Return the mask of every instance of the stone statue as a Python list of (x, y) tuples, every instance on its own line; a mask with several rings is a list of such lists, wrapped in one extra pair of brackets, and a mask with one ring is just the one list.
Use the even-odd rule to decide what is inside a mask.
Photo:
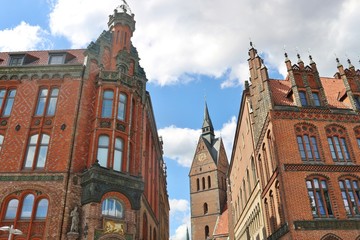
[(78, 230), (79, 222), (79, 214), (77, 206), (76, 205), (72, 211), (71, 211), (70, 215), (72, 219), (71, 225), (70, 232), (77, 232), (78, 234), (79, 228)]

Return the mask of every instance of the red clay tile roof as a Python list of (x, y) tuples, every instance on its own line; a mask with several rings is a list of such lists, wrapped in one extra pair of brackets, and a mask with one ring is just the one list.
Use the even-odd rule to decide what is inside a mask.
[(222, 214), (218, 217), (214, 230), (213, 235), (214, 237), (219, 236), (227, 236), (229, 232), (228, 229), (228, 211), (227, 207), (226, 207)]
[[(342, 79), (322, 77), (320, 79), (325, 92), (326, 97), (330, 108), (343, 108), (341, 109), (351, 108), (351, 106), (347, 106), (344, 102), (338, 100), (345, 92), (345, 87)], [(270, 79), (269, 83), (272, 94), (272, 96), (275, 105), (288, 106), (295, 106), (295, 104), (292, 99), (292, 98), (287, 96), (291, 88), (291, 82), (287, 79), (285, 80), (280, 80)]]
[(50, 54), (62, 53), (66, 53), (71, 57), (69, 61), (64, 64), (68, 65), (77, 64), (82, 64), (84, 60), (84, 55), (85, 49), (68, 49), (64, 50), (49, 50), (33, 51), (11, 52), (0, 52), (0, 67), (5, 66), (9, 66), (10, 56), (13, 55), (20, 55), (25, 54), (34, 60), (27, 64), (22, 65), (25, 66), (48, 65), (49, 59)]

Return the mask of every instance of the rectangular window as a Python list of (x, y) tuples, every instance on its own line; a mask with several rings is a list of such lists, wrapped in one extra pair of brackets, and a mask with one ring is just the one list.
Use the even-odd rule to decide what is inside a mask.
[(299, 95), (302, 107), (303, 106), (307, 106), (308, 105), (306, 95), (307, 94), (303, 91), (299, 91)]
[[(8, 91), (6, 97), (5, 102), (3, 106), (2, 112), (2, 116), (6, 117), (10, 116), (11, 112), (13, 106), (16, 93), (16, 90), (14, 89)], [(0, 100), (2, 104), (4, 102), (4, 98), (5, 90), (1, 90), (0, 93)]]
[(58, 88), (54, 88), (50, 90), (50, 95), (48, 89), (41, 89), (39, 93), (38, 100), (35, 113), (36, 116), (43, 116), (46, 109), (46, 116), (52, 116), (55, 114), (57, 99), (59, 90)]
[(23, 65), (24, 57), (24, 55), (15, 55), (11, 56), (9, 65), (12, 66), (19, 66)]
[(302, 160), (307, 161), (312, 161), (316, 160), (319, 161), (320, 159), (320, 157), (316, 140), (317, 139), (313, 136), (309, 138), (309, 136), (308, 135), (304, 135), (302, 136), (297, 136), (297, 141), (300, 154)]
[(341, 180), (339, 181), (339, 185), (341, 192), (341, 194), (343, 201), (346, 213), (351, 216), (360, 215), (360, 192), (358, 186), (358, 182), (355, 180), (351, 181), (350, 179), (344, 179), (346, 180)]
[(315, 178), (314, 179), (306, 181), (306, 185), (308, 190), (308, 194), (310, 202), (310, 206), (314, 217), (331, 217), (333, 214), (329, 195), (326, 181)]
[(118, 108), (117, 118), (120, 120), (124, 121), (125, 120), (126, 104), (127, 100), (127, 96), (125, 94), (121, 93), (120, 93), (119, 97)]
[(338, 161), (342, 162), (347, 161), (351, 161), (350, 156), (345, 139), (346, 138), (340, 138), (336, 136), (332, 136), (334, 137), (328, 137), (328, 141), (330, 149), (331, 154), (334, 161)]
[(312, 95), (313, 95), (314, 103), (315, 106), (321, 106), (319, 95), (317, 92), (313, 92)]
[(103, 94), (102, 109), (101, 117), (106, 118), (110, 118), (112, 117), (113, 99), (114, 94), (112, 90), (105, 90)]
[(54, 64), (64, 64), (65, 56), (64, 54), (51, 54), (49, 57), (49, 64), (53, 65)]

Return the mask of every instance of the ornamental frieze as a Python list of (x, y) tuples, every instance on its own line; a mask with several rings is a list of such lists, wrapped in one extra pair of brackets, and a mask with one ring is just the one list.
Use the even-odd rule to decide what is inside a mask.
[(273, 111), (271, 115), (273, 119), (292, 119), (313, 120), (321, 121), (346, 122), (360, 122), (360, 115), (356, 114), (352, 111), (351, 110), (351, 114), (347, 114), (321, 113), (305, 112), (285, 111)]
[(308, 172), (306, 171), (315, 172), (360, 172), (360, 165), (334, 165), (312, 164), (284, 164), (284, 170), (287, 171), (303, 171)]

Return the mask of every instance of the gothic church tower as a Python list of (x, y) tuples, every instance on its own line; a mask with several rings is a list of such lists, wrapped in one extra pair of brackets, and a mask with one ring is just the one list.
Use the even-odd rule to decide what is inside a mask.
[(226, 207), (226, 175), (228, 168), (228, 162), (224, 146), (221, 138), (215, 138), (214, 129), (211, 121), (206, 103), (205, 104), (204, 120), (202, 127), (202, 133), (199, 139), (189, 175), (190, 181), (191, 221), (192, 229), (191, 231), (192, 239), (196, 240), (207, 239), (212, 237), (215, 225), (218, 217)]

